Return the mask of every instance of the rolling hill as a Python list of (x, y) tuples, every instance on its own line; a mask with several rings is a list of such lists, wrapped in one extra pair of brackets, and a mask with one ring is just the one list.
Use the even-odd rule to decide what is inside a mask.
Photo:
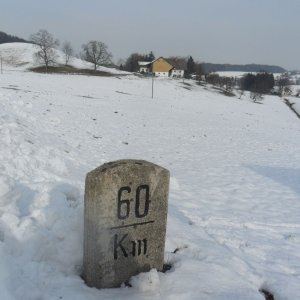
[(11, 35), (8, 34), (4, 32), (0, 31), (0, 44), (7, 43), (20, 42), (24, 43), (28, 43), (29, 42), (24, 39)]
[[(3, 64), (3, 68), (8, 70), (13, 69), (23, 70), (27, 70), (38, 67), (43, 65), (43, 63), (37, 60), (35, 55), (39, 48), (33, 44), (27, 43), (7, 43), (3, 44), (0, 44), (0, 55), (2, 56)], [(70, 58), (69, 65), (79, 69), (93, 69), (93, 65), (90, 63), (75, 57)], [(54, 66), (59, 66), (65, 64), (65, 60), (64, 53), (56, 48), (55, 50), (56, 56), (56, 60)], [(110, 73), (115, 74), (130, 74), (127, 72), (121, 71), (113, 68), (101, 67), (100, 66), (99, 70)]]

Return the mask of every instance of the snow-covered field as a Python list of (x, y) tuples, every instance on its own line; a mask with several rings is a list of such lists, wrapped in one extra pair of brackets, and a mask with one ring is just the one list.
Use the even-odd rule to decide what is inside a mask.
[(293, 107), (298, 113), (300, 116), (300, 99), (295, 97), (293, 97), (292, 100), (294, 104)]
[[(262, 104), (254, 104), (245, 96), (241, 99), (227, 97), (188, 81), (191, 86), (175, 80), (154, 80), (154, 99), (151, 99), (151, 80), (133, 77), (97, 77), (36, 74), (16, 69), (6, 70), (0, 77), (0, 232), (0, 300), (105, 299), (185, 299), (220, 300), (231, 299), (260, 300), (265, 299), (258, 289), (263, 288), (273, 293), (276, 300), (295, 300), (300, 296), (300, 121), (279, 97), (265, 97)], [(143, 159), (160, 165), (170, 170), (171, 176), (165, 259), (173, 268), (166, 273), (151, 272), (134, 277), (131, 282), (133, 287), (99, 290), (87, 287), (80, 277), (83, 251), (83, 198), (85, 174), (105, 162), (124, 158)]]
[(288, 99), (290, 103), (294, 103), (293, 106), (293, 107), (297, 112), (300, 116), (300, 97), (299, 99), (300, 91), (300, 86), (298, 85), (292, 85), (291, 87), (292, 95), (299, 95), (296, 97), (297, 96), (292, 96), (284, 97)]
[[(219, 76), (226, 77), (232, 77), (236, 78), (234, 77), (240, 78), (249, 73), (250, 72), (234, 71), (219, 71), (215, 73), (219, 75)], [(254, 74), (256, 73), (252, 72), (250, 73), (254, 73)]]

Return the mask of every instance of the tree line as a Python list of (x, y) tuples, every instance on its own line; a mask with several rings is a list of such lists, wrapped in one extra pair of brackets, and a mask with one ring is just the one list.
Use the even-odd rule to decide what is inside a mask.
[(245, 91), (250, 92), (250, 97), (255, 103), (263, 99), (263, 95), (268, 94), (276, 95), (280, 96), (284, 95), (288, 95), (292, 93), (290, 86), (291, 85), (291, 81), (287, 73), (282, 73), (279, 77), (275, 79), (273, 73), (263, 72), (259, 72), (257, 73), (248, 73), (242, 76), (241, 78), (220, 76), (219, 74), (215, 73), (205, 74), (203, 81), (216, 87), (223, 91), (227, 96), (233, 96), (233, 89), (238, 90), (240, 95), (239, 98), (243, 96)]
[(251, 64), (242, 65), (234, 64), (224, 64), (206, 63), (202, 63), (202, 66), (206, 73), (209, 73), (221, 71), (226, 71), (247, 72), (260, 72), (264, 71), (270, 73), (283, 73), (287, 71), (283, 68), (278, 66), (271, 65)]
[[(36, 54), (36, 58), (44, 64), (46, 71), (48, 70), (49, 66), (55, 63), (57, 59), (57, 53), (55, 50), (60, 44), (59, 40), (54, 38), (53, 35), (46, 30), (41, 30), (35, 33), (30, 36), (30, 40), (38, 49)], [(112, 54), (108, 51), (108, 47), (105, 43), (98, 41), (90, 41), (87, 43), (82, 45), (82, 51), (80, 54), (81, 58), (93, 64), (94, 67), (95, 72), (100, 65), (107, 65), (111, 63)], [(66, 41), (62, 44), (61, 50), (64, 52), (65, 63), (66, 67), (69, 63), (70, 59), (74, 54), (74, 50), (70, 42)]]
[(0, 44), (6, 43), (19, 42), (27, 43), (29, 42), (25, 40), (12, 35), (10, 35), (0, 31)]

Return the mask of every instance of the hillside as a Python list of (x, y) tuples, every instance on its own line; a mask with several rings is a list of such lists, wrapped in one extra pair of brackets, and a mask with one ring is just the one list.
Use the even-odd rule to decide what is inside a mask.
[[(11, 70), (27, 70), (43, 65), (42, 62), (36, 60), (35, 53), (39, 50), (36, 46), (32, 44), (22, 43), (7, 43), (0, 45), (0, 54), (3, 60), (3, 69), (8, 71)], [(79, 69), (94, 69), (92, 64), (82, 60), (75, 57), (70, 57), (69, 65)], [(65, 61), (64, 53), (57, 49), (55, 50), (56, 56), (56, 61), (55, 66), (64, 65)], [(99, 70), (114, 74), (130, 74), (127, 72), (121, 71), (113, 68), (101, 67), (97, 70)]]
[(29, 42), (21, 38), (14, 36), (10, 35), (0, 31), (0, 44), (7, 43), (21, 42), (22, 43), (27, 43)]
[(206, 63), (202, 63), (201, 65), (203, 69), (206, 73), (222, 71), (247, 72), (260, 72), (279, 73), (283, 73), (287, 71), (283, 68), (278, 66), (267, 65), (253, 64), (240, 65), (228, 64), (220, 64)]

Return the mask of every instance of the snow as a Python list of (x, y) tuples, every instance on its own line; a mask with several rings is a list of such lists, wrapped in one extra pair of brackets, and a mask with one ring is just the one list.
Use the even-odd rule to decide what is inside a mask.
[(287, 96), (289, 97), (285, 97), (292, 105), (293, 109), (300, 115), (300, 99), (299, 97)]
[(293, 110), (294, 108), (299, 115), (300, 115), (300, 86), (298, 85), (291, 85), (291, 90), (293, 95), (298, 95), (296, 96), (292, 96), (286, 97), (289, 101), (290, 103), (294, 103), (293, 106)]
[(138, 61), (139, 66), (146, 66), (150, 64), (152, 62), (146, 61)]
[(297, 99), (294, 99), (295, 103), (293, 107), (294, 107), (294, 108), (300, 116), (300, 99), (299, 98), (295, 98)]
[[(217, 71), (215, 73), (222, 77), (226, 77), (241, 78), (247, 74), (252, 73), (250, 74), (255, 74), (258, 72), (250, 72), (234, 71)], [(281, 75), (282, 77), (282, 73), (273, 73), (274, 77), (275, 78), (279, 78)]]
[[(35, 58), (35, 54), (39, 51), (38, 47), (32, 44), (26, 43), (7, 43), (5, 44), (0, 44), (0, 56), (2, 56), (3, 62), (3, 68), (7, 70), (24, 70), (40, 66), (41, 62), (37, 61)], [(94, 68), (93, 64), (82, 60), (72, 56), (70, 58), (69, 65), (77, 68), (88, 69), (92, 69)], [(63, 52), (57, 49), (54, 49), (56, 58), (55, 59), (57, 65), (65, 65), (65, 57)], [(97, 69), (99, 70), (107, 72), (114, 74), (122, 74), (127, 75), (130, 73), (102, 66)]]
[[(151, 98), (151, 78), (123, 77), (94, 77), (74, 75), (37, 74), (6, 66), (0, 77), (0, 254), (0, 280), (1, 300), (74, 299), (195, 299), (214, 300), (237, 299), (264, 299), (259, 289), (263, 288), (273, 293), (276, 300), (298, 299), (300, 292), (300, 156), (300, 121), (278, 96), (266, 96), (261, 104), (252, 103), (248, 97), (226, 97), (213, 90), (190, 81), (160, 79), (154, 81), (154, 99)], [(81, 278), (83, 247), (83, 199), (85, 174), (105, 162), (125, 158), (144, 159), (170, 169), (171, 177), (165, 259), (172, 267), (170, 271), (161, 273), (154, 270), (133, 277), (130, 282), (132, 287), (99, 290), (87, 287)]]
[(219, 71), (215, 72), (215, 73), (222, 77), (232, 77), (236, 78), (234, 77), (240, 78), (249, 73), (251, 73), (255, 74), (254, 72), (250, 72), (234, 71)]

